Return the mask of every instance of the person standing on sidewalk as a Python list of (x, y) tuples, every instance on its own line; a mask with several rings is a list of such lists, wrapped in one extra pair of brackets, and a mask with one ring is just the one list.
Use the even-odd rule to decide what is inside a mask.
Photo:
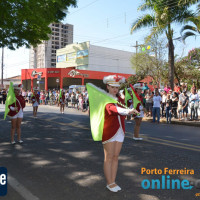
[[(186, 121), (187, 119), (188, 112), (189, 98), (187, 94), (187, 91), (185, 90), (184, 89), (182, 97), (183, 101), (183, 117)], [(186, 112), (186, 117), (185, 115)]]
[[(8, 108), (11, 110), (8, 112), (8, 116), (10, 116), (11, 120), (11, 143), (12, 145), (16, 144), (15, 139), (14, 141), (15, 130), (17, 130), (17, 139), (19, 144), (21, 144), (24, 142), (21, 139), (21, 124), (23, 117), (23, 110), (25, 106), (25, 100), (23, 96), (20, 93), (23, 86), (22, 84), (14, 84), (13, 86), (14, 90), (14, 94), (16, 98), (16, 102), (10, 105), (8, 105)], [(10, 87), (9, 89), (11, 89)]]
[(40, 98), (40, 97), (38, 93), (38, 89), (36, 87), (35, 89), (34, 87), (33, 92), (31, 99), (32, 104), (33, 108), (33, 115), (35, 119), (37, 118), (37, 114)]
[(153, 98), (153, 123), (155, 123), (156, 117), (157, 115), (157, 121), (159, 124), (160, 120), (160, 107), (162, 100), (161, 96), (159, 94), (158, 90), (155, 90), (155, 94)]
[(178, 118), (177, 113), (178, 104), (179, 98), (177, 93), (175, 92), (174, 91), (172, 98), (172, 114), (175, 119), (177, 119)]
[(198, 115), (199, 101), (200, 101), (199, 98), (198, 93), (197, 95), (196, 89), (192, 89), (189, 99), (190, 101), (191, 114), (190, 121), (194, 120), (198, 120)]
[(171, 117), (172, 105), (172, 101), (170, 97), (170, 94), (167, 95), (166, 104), (166, 115), (167, 123), (171, 123)]
[(162, 109), (161, 113), (162, 111), (162, 118), (166, 116), (166, 112), (164, 115), (164, 111), (167, 109), (165, 109), (166, 105), (167, 93), (165, 90), (162, 95), (162, 104), (161, 105)]

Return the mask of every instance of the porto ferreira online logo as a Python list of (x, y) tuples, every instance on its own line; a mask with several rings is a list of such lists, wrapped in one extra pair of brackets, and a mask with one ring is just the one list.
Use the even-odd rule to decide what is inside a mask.
[(7, 193), (7, 169), (4, 167), (0, 167), (0, 196), (5, 196)]

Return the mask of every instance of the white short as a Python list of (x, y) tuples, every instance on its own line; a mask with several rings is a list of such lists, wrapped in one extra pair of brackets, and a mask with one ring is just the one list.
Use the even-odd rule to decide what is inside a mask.
[(23, 118), (23, 112), (21, 108), (20, 110), (15, 116), (9, 117), (12, 119)]
[(114, 136), (115, 137), (113, 137), (109, 140), (105, 142), (102, 143), (104, 144), (110, 142), (115, 142), (115, 141), (119, 142), (123, 142), (124, 140), (124, 136), (125, 138), (124, 132), (121, 127), (120, 127), (117, 132)]
[(144, 116), (144, 111), (140, 111), (140, 115), (135, 116), (135, 118), (143, 118)]
[(143, 118), (144, 116), (143, 106), (141, 106), (139, 107), (140, 111), (140, 115), (138, 115), (134, 118)]
[(33, 104), (33, 107), (35, 107), (39, 105), (37, 101)]

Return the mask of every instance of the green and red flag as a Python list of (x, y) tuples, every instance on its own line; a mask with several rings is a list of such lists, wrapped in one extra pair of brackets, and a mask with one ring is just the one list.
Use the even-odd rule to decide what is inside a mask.
[(137, 93), (132, 85), (130, 84), (131, 89), (132, 93), (132, 98), (133, 96), (132, 100), (133, 98), (133, 108), (136, 109), (138, 104), (138, 103), (142, 104), (141, 99)]
[(14, 102), (16, 107), (16, 97), (14, 91), (13, 84), (11, 81), (10, 84), (6, 100), (5, 107), (4, 119), (5, 121), (6, 117), (10, 110), (8, 107), (8, 106), (13, 104)]
[(129, 100), (133, 98), (131, 96), (127, 89), (126, 87), (125, 90), (125, 103), (127, 107), (128, 101)]
[(94, 141), (102, 141), (103, 130), (105, 117), (105, 108), (106, 104), (112, 103), (116, 104), (115, 103), (122, 105), (123, 107), (127, 107), (117, 101), (117, 99), (116, 99), (107, 93), (103, 90), (97, 87), (91, 83), (87, 83), (86, 86), (89, 96), (89, 101), (90, 119), (90, 123), (92, 136)]

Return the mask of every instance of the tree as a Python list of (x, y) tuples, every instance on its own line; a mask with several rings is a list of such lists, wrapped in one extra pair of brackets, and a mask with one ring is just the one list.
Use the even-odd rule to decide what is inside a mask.
[(199, 80), (200, 74), (200, 48), (195, 48), (197, 49), (193, 49), (188, 52), (188, 55), (183, 58), (179, 59), (175, 64), (176, 68), (177, 79), (181, 81), (186, 82), (190, 85), (191, 85), (194, 80), (196, 82), (198, 87), (200, 86)]
[(152, 37), (150, 41), (144, 46), (148, 46), (147, 45), (151, 47), (150, 49), (145, 51), (141, 51), (137, 54), (133, 55), (131, 62), (133, 67), (136, 71), (136, 74), (140, 74), (142, 78), (142, 79), (147, 76), (149, 76), (152, 78), (153, 82), (153, 84), (158, 86), (159, 88), (159, 84), (162, 82), (166, 82), (167, 76), (167, 71), (165, 59), (165, 44), (164, 40), (158, 40), (158, 37)]
[(76, 6), (76, 0), (18, 0), (12, 1), (14, 0), (2, 0), (0, 6), (0, 47), (7, 47), (12, 50), (14, 50), (22, 46), (30, 47), (31, 45), (35, 47), (43, 41), (41, 40), (49, 40), (48, 36), (51, 32), (51, 29), (48, 27), (50, 23), (54, 22), (58, 22), (66, 16), (67, 10), (69, 6)]
[(134, 22), (133, 22), (131, 30), (131, 34), (135, 31), (141, 28), (146, 27), (153, 27), (149, 36), (150, 39), (153, 35), (163, 34), (165, 32), (168, 42), (168, 61), (169, 79), (170, 85), (173, 90), (174, 86), (174, 51), (173, 36), (174, 32), (172, 28), (172, 23), (174, 22), (183, 23), (185, 18), (193, 17), (194, 13), (193, 12), (189, 10), (189, 6), (199, 1), (200, 0), (192, 1), (185, 1), (181, 3), (181, 0), (144, 0), (144, 4), (137, 8), (141, 11), (145, 11), (149, 10), (152, 11), (152, 14), (146, 14), (138, 19)]
[(200, 34), (200, 13), (199, 15), (200, 9), (200, 5), (198, 5), (198, 8), (196, 13), (194, 17), (190, 17), (184, 20), (187, 22), (190, 22), (194, 25), (186, 25), (182, 27), (181, 32), (181, 37), (178, 39), (181, 39), (184, 43), (186, 38), (191, 36), (195, 36), (195, 37)]

